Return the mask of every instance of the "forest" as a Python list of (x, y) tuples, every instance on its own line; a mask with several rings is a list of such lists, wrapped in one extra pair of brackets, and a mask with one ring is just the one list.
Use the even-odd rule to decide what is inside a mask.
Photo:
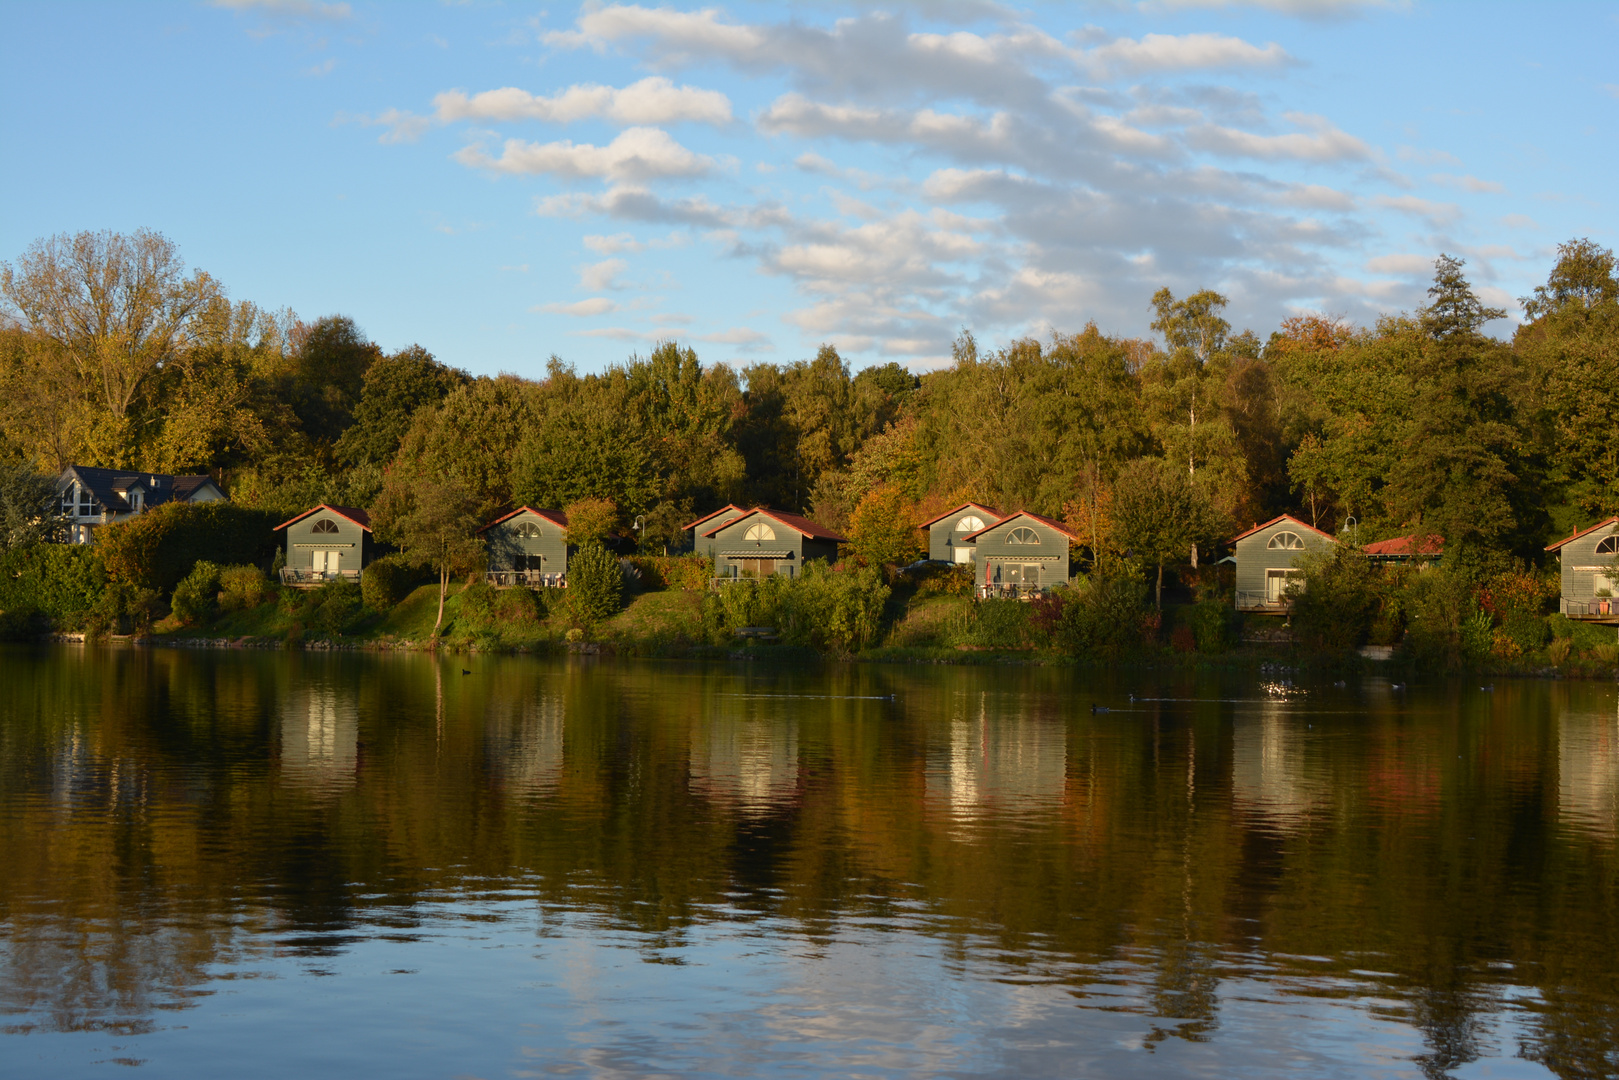
[(0, 448), (8, 538), (27, 515), (18, 493), (68, 463), (215, 476), (237, 505), (288, 515), (320, 502), (383, 508), (431, 498), (474, 522), (522, 504), (560, 508), (586, 500), (606, 513), (602, 528), (655, 553), (679, 546), (683, 523), (729, 501), (801, 512), (853, 539), (852, 561), (893, 566), (922, 553), (914, 523), (968, 499), (1061, 519), (1087, 541), (1075, 553), (1081, 572), (1189, 568), (1234, 532), (1287, 511), (1332, 533), (1353, 524), (1360, 543), (1419, 531), (1444, 537), (1447, 563), (1484, 575), (1545, 567), (1544, 544), (1619, 510), (1619, 288), (1613, 252), (1583, 238), (1560, 245), (1544, 282), (1521, 300), (1523, 320), (1505, 341), (1484, 332), (1506, 313), (1480, 302), (1458, 257), (1438, 255), (1426, 305), (1360, 327), (1328, 314), (1298, 315), (1269, 330), (1233, 329), (1227, 298), (1212, 290), (1144, 297), (1152, 338), (1112, 336), (1076, 312), (1074, 330), (990, 346), (961, 331), (949, 366), (917, 376), (894, 362), (855, 371), (831, 344), (789, 363), (705, 364), (694, 349), (673, 340), (598, 373), (583, 373), (551, 354), (543, 378), (473, 375), (440, 362), (420, 343), (388, 353), (345, 315), (306, 318), (231, 298), (224, 283), (186, 266), (176, 245), (156, 231), (44, 237), (0, 269)]

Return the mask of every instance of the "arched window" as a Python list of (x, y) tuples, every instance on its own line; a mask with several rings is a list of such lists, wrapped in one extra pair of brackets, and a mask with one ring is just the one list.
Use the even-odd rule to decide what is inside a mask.
[(985, 523), (980, 517), (973, 515), (968, 515), (958, 521), (955, 531), (965, 534), (976, 532), (985, 528)]
[(1595, 554), (1619, 554), (1619, 535), (1611, 535), (1599, 541), (1595, 549)]
[(1290, 531), (1285, 531), (1272, 536), (1267, 545), (1267, 549), (1294, 550), (1303, 550), (1305, 545), (1300, 535)]
[(314, 534), (335, 534), (339, 533), (339, 527), (335, 522), (327, 518), (318, 519), (312, 526), (310, 531)]
[(1020, 527), (1012, 530), (1008, 536), (1007, 541), (1008, 545), (1040, 545), (1040, 540), (1037, 534), (1031, 529), (1024, 527)]
[(757, 542), (772, 541), (776, 539), (775, 533), (768, 524), (760, 523), (749, 527), (745, 534), (744, 540)]
[(530, 521), (525, 521), (520, 524), (516, 530), (518, 537), (527, 539), (538, 538), (543, 534), (541, 528), (536, 522)]

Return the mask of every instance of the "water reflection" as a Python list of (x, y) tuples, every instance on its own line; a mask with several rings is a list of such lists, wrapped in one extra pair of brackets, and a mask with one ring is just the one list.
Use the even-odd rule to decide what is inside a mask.
[(1069, 671), (835, 667), (807, 670), (480, 658), (469, 668), (434, 658), (48, 650), (0, 652), (0, 1012), (0, 1072), (79, 1075), (101, 1060), (145, 1058), (158, 1075), (291, 1074), (348, 1053), (367, 1031), (365, 1071), (825, 1074), (1358, 1076), (1370, 1068), (1405, 1076), (1493, 1072), (1587, 1078), (1619, 1074), (1619, 898), (1614, 860), (1619, 734), (1612, 685), (1502, 685), (1490, 696), (1414, 686), (1399, 699), (1327, 688), (1288, 701), (1254, 702), (1252, 688), (1194, 676), (1151, 688)]
[(1614, 840), (1619, 824), (1619, 715), (1568, 711), (1560, 717), (1558, 733), (1558, 812), (1565, 826), (1608, 841)]

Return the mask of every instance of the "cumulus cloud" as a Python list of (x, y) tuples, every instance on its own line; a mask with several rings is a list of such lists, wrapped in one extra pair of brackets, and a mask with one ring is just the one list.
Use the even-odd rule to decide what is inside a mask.
[(1368, 273), (1413, 276), (1425, 276), (1433, 270), (1435, 256), (1422, 254), (1392, 254), (1370, 258), (1364, 265)]
[(631, 185), (616, 185), (601, 194), (575, 193), (541, 197), (535, 201), (535, 213), (543, 217), (579, 217), (599, 215), (622, 220), (656, 224), (670, 224), (714, 228), (728, 227), (747, 216), (718, 205), (703, 196), (666, 199), (645, 188)]
[(1422, 218), (1435, 228), (1442, 228), (1454, 222), (1460, 214), (1460, 208), (1454, 203), (1437, 202), (1413, 196), (1378, 196), (1372, 200), (1376, 205)]
[(434, 98), (435, 115), (440, 122), (471, 121), (489, 122), (526, 120), (563, 124), (599, 117), (623, 125), (655, 125), (686, 121), (726, 124), (732, 120), (731, 104), (725, 93), (674, 84), (665, 77), (649, 77), (622, 88), (591, 84), (573, 85), (551, 96), (536, 95), (511, 86), (470, 95), (461, 90), (444, 91)]
[(1184, 35), (1146, 34), (1139, 40), (1119, 38), (1082, 53), (1084, 63), (1096, 77), (1106, 78), (1124, 74), (1136, 74), (1203, 69), (1244, 68), (1274, 68), (1293, 62), (1292, 58), (1275, 42), (1261, 47), (1255, 46), (1241, 39), (1213, 33), (1195, 33)]
[(636, 127), (627, 129), (604, 147), (564, 140), (540, 145), (515, 138), (506, 140), (498, 157), (491, 156), (483, 144), (477, 142), (456, 152), (452, 158), (469, 167), (510, 174), (551, 174), (566, 178), (604, 178), (617, 181), (638, 181), (661, 177), (695, 177), (704, 175), (715, 165), (712, 159), (688, 150), (659, 128)]
[(696, 335), (695, 340), (708, 343), (738, 346), (740, 351), (749, 352), (774, 351), (769, 335), (759, 331), (742, 327), (737, 327), (723, 331)]
[[(598, 291), (620, 288), (617, 279), (628, 267), (628, 263), (624, 260), (616, 258), (610, 258), (580, 269), (580, 286), (589, 291)], [(587, 305), (593, 301), (584, 301)]]
[(530, 308), (531, 311), (561, 314), (577, 317), (586, 317), (597, 316), (618, 310), (618, 303), (603, 297), (595, 297), (572, 303), (549, 303)]

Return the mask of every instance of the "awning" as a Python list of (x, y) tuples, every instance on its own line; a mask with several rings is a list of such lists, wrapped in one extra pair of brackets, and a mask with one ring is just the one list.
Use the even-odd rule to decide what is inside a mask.
[(1034, 555), (984, 555), (986, 561), (1021, 563), (1047, 561), (1055, 562), (1066, 557), (1060, 556)]
[(327, 543), (315, 542), (311, 543), (301, 542), (296, 542), (291, 545), (295, 548), (332, 549), (342, 549), (353, 548), (355, 545), (351, 542), (346, 543), (332, 542)]
[(793, 556), (793, 552), (781, 550), (746, 550), (744, 551), (727, 551), (719, 553), (724, 557), (731, 558), (789, 558)]

